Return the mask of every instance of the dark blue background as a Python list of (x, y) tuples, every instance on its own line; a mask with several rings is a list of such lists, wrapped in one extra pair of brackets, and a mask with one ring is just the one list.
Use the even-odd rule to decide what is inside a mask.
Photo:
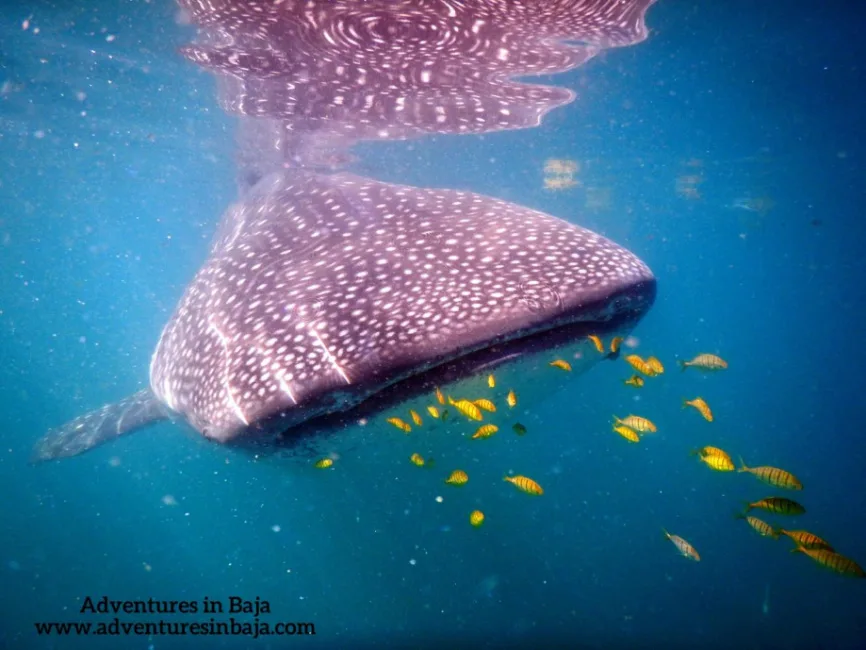
[[(117, 639), (38, 639), (31, 624), (39, 620), (95, 620), (75, 614), (84, 597), (193, 599), (261, 596), (271, 601), (271, 620), (314, 621), (318, 637), (259, 641), (255, 647), (348, 647), (388, 642), (423, 646), (434, 640), (525, 646), (562, 639), (597, 647), (866, 648), (866, 582), (838, 577), (789, 552), (790, 542), (761, 539), (733, 516), (742, 503), (774, 492), (745, 474), (714, 474), (687, 455), (694, 447), (714, 443), (751, 463), (786, 467), (803, 479), (806, 514), (794, 523), (829, 539), (839, 551), (866, 565), (866, 445), (863, 441), (864, 157), (864, 12), (856, 2), (683, 2), (663, 0), (649, 11), (650, 39), (634, 47), (606, 52), (579, 70), (547, 80), (578, 90), (577, 102), (548, 116), (540, 129), (476, 137), (359, 146), (359, 172), (408, 184), (465, 188), (535, 207), (601, 232), (642, 256), (660, 278), (658, 304), (636, 331), (642, 353), (659, 355), (669, 370), (638, 393), (622, 385), (624, 363), (605, 363), (526, 415), (531, 436), (492, 439), (485, 456), (465, 464), (496, 468), (437, 505), (441, 477), (406, 463), (413, 442), (399, 439), (379, 454), (349, 459), (327, 474), (217, 448), (167, 424), (66, 462), (34, 467), (26, 463), (32, 443), (49, 427), (143, 387), (157, 335), (205, 253), (219, 215), (235, 195), (231, 122), (215, 105), (212, 79), (181, 61), (175, 49), (193, 36), (168, 3), (4, 4), (0, 26), (0, 410), (0, 639), (10, 648), (119, 647)], [(610, 414), (637, 411), (657, 421), (659, 434), (633, 447), (609, 432)], [(554, 156), (579, 160), (581, 187), (555, 194), (542, 190), (543, 161)], [(504, 489), (496, 473), (517, 463), (547, 488), (540, 500)], [(677, 372), (674, 359), (714, 351), (730, 361), (730, 370), (711, 376)], [(662, 526), (691, 540), (703, 557), (698, 565), (681, 558), (659, 532)], [(680, 399), (701, 394), (718, 418), (711, 425), (680, 409)], [(192, 647), (195, 638), (122, 639), (124, 647)], [(677, 177), (700, 174), (699, 199), (677, 193)], [(484, 529), (470, 529), (465, 514), (478, 506), (489, 515)], [(736, 207), (741, 199), (766, 200), (764, 215)], [(208, 645), (251, 647), (244, 638), (217, 638)], [(606, 206), (586, 205), (589, 195), (610, 197)]]

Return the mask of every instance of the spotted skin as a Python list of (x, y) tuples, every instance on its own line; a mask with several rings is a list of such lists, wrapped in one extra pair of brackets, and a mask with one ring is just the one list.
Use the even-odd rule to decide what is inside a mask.
[[(450, 190), (427, 190), (375, 182), (346, 174), (322, 175), (295, 172), (271, 176), (227, 214), (211, 254), (186, 291), (161, 336), (151, 363), (151, 386), (156, 399), (206, 437), (225, 442), (277, 416), (275, 428), (285, 429), (319, 414), (347, 409), (396, 381), (488, 345), (583, 320), (603, 321), (630, 310), (640, 316), (652, 303), (656, 283), (650, 271), (636, 256), (597, 234), (545, 214), (480, 195)], [(48, 457), (90, 447), (70, 440), (41, 446)]]
[(512, 76), (559, 72), (580, 65), (604, 48), (628, 45), (646, 38), (643, 17), (651, 0), (550, 0), (542, 9), (533, 1), (464, 0), (287, 0), (283, 2), (184, 0), (180, 4), (200, 32), (196, 42), (182, 49), (188, 59), (217, 74), (220, 106), (239, 117), (238, 174), (243, 195), (222, 219), (208, 257), (188, 287), (160, 337), (150, 365), (150, 389), (65, 424), (37, 443), (34, 460), (74, 455), (161, 418), (183, 420), (203, 436), (222, 443), (283, 432), (319, 416), (348, 411), (384, 389), (470, 354), (583, 322), (605, 324), (630, 314), (636, 322), (654, 301), (655, 279), (635, 255), (598, 235), (549, 215), (471, 192), (392, 185), (343, 173), (321, 173), (346, 159), (348, 146), (362, 139), (392, 139), (434, 133), (476, 133), (536, 126), (547, 111), (574, 98), (571, 90), (514, 82)]

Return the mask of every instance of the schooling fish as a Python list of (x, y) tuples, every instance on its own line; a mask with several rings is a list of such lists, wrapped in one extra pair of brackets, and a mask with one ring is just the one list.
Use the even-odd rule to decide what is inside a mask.
[(709, 422), (713, 422), (713, 414), (708, 404), (700, 397), (690, 400), (683, 400), (683, 408), (690, 406), (697, 410), (703, 418)]
[(680, 554), (689, 559), (696, 561), (700, 561), (700, 557), (697, 551), (691, 544), (681, 537), (669, 533), (664, 529), (662, 529), (667, 539), (671, 541), (680, 553)]
[(778, 530), (769, 524), (753, 516), (748, 516), (740, 514), (736, 518), (745, 520), (759, 535), (778, 539), (782, 531)]
[(834, 550), (831, 545), (821, 538), (814, 534), (804, 530), (795, 530), (791, 531), (780, 528), (779, 533), (791, 539), (796, 545), (803, 546), (809, 549), (824, 549), (832, 551)]
[(806, 512), (805, 508), (800, 504), (792, 500), (781, 497), (770, 497), (751, 503), (747, 503), (745, 512), (749, 512), (752, 509), (762, 509), (776, 514), (791, 515), (800, 515)]
[(520, 475), (513, 476), (505, 476), (504, 480), (516, 486), (520, 490), (528, 494), (538, 496), (543, 494), (543, 490), (539, 484), (530, 478)]
[(657, 432), (657, 428), (655, 424), (646, 418), (634, 415), (630, 415), (623, 419), (614, 416), (615, 424), (619, 425), (623, 425), (642, 433), (653, 433)]
[(835, 552), (824, 548), (809, 548), (799, 545), (790, 550), (792, 553), (799, 552), (808, 556), (818, 564), (825, 568), (841, 575), (859, 578), (866, 578), (866, 572), (853, 560)]
[(700, 460), (705, 463), (708, 467), (717, 471), (735, 471), (735, 466), (730, 456), (725, 452), (718, 448), (710, 446), (706, 446), (700, 449), (690, 452), (693, 455), (698, 455)]
[(740, 467), (737, 472), (746, 472), (751, 474), (760, 480), (773, 486), (778, 487), (795, 490), (802, 490), (803, 486), (799, 479), (789, 472), (774, 467), (764, 466), (751, 468), (746, 466), (741, 456), (740, 458)]
[(690, 367), (693, 367), (701, 370), (714, 371), (727, 369), (729, 364), (720, 357), (712, 354), (704, 353), (698, 355), (690, 361), (677, 361), (683, 371)]

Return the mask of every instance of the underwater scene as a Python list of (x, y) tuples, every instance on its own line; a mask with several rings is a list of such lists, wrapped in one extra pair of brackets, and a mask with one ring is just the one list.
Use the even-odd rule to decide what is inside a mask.
[(855, 3), (638, 0), (122, 0), (11, 2), (0, 2), (0, 477), (0, 649), (185, 648), (866, 648), (866, 443), (860, 436), (866, 272), (866, 75), (865, 6)]

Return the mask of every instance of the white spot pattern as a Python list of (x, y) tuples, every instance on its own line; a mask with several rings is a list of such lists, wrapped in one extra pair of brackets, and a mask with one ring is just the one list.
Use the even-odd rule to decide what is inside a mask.
[(599, 303), (610, 311), (612, 296), (653, 278), (648, 268), (633, 254), (596, 234), (546, 214), (474, 193), (449, 190), (427, 190), (382, 183), (346, 174), (323, 175), (294, 171), (267, 176), (244, 200), (226, 213), (210, 257), (191, 283), (161, 337), (151, 365), (151, 385), (155, 393), (207, 435), (225, 440), (263, 417), (292, 409), (303, 420), (305, 405), (346, 388), (375, 392), (396, 369), (419, 368), (480, 347), (497, 335), (509, 337), (548, 325), (557, 318), (599, 317), (599, 313), (580, 313)]

